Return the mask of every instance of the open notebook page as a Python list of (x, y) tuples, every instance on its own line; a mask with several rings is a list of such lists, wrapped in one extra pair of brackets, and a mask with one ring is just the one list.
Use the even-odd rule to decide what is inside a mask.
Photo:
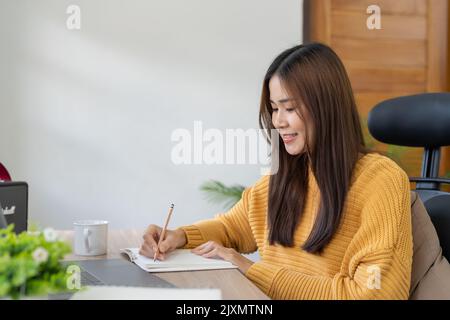
[(127, 254), (130, 260), (147, 272), (159, 272), (182, 271), (207, 270), (220, 269), (225, 269), (238, 268), (229, 262), (219, 259), (210, 259), (202, 257), (193, 253), (188, 249), (177, 249), (167, 255), (165, 261), (153, 261), (153, 259), (148, 258), (139, 254), (139, 248), (128, 248), (120, 250), (124, 253)]

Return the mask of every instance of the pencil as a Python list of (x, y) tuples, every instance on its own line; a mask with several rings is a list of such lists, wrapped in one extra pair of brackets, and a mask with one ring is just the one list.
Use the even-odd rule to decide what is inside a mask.
[(158, 257), (159, 252), (159, 248), (160, 244), (164, 239), (165, 234), (167, 229), (168, 224), (172, 214), (174, 206), (174, 204), (172, 203), (169, 209), (168, 215), (167, 215), (165, 223), (159, 239), (156, 252), (154, 254), (154, 263), (156, 260), (157, 255)]

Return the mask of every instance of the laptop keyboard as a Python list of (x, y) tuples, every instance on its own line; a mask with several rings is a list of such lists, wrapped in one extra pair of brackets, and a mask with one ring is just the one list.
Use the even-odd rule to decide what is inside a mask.
[(83, 286), (87, 286), (104, 285), (105, 283), (100, 280), (90, 273), (83, 269), (81, 269), (80, 279), (81, 281), (81, 285)]
[[(81, 272), (80, 276), (81, 286), (98, 286), (105, 285), (105, 283), (87, 271), (81, 268)], [(158, 280), (162, 281), (159, 283), (155, 283), (150, 287), (157, 288), (166, 288), (175, 287), (175, 286), (159, 279)], [(150, 275), (148, 276), (152, 276), (154, 275)]]

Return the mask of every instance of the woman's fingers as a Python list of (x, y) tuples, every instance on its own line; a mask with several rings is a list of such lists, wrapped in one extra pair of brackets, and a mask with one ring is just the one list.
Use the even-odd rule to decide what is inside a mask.
[(197, 252), (206, 246), (209, 242), (207, 242), (205, 243), (200, 245), (196, 247), (191, 250), (193, 252)]
[(214, 247), (218, 245), (216, 242), (212, 241), (208, 241), (204, 243), (193, 249), (198, 251), (203, 249), (206, 248), (210, 247)]
[(140, 251), (139, 249), (139, 254), (143, 255), (147, 257), (153, 257), (154, 251), (144, 242), (141, 246)]
[(156, 258), (159, 260), (165, 260), (167, 254), (174, 250), (176, 247), (177, 238), (174, 235), (174, 231), (167, 229), (163, 240), (160, 243), (159, 241), (162, 230), (162, 228), (156, 225), (150, 225), (143, 236), (144, 242), (141, 249), (142, 254), (150, 258), (153, 258), (155, 252), (159, 252)]
[(233, 256), (237, 254), (238, 254), (234, 249), (230, 248), (226, 248), (222, 246), (218, 245), (216, 247), (202, 255), (203, 257), (207, 258), (211, 258), (222, 259), (231, 262), (233, 262)]
[(210, 251), (202, 255), (203, 257), (208, 258), (213, 258), (220, 257), (221, 259), (220, 253), (221, 249), (220, 251), (219, 248), (215, 248)]
[[(140, 254), (147, 257), (152, 259), (154, 258), (155, 250), (152, 249), (148, 244), (144, 243), (143, 243), (140, 248), (139, 253)], [(165, 254), (160, 252), (157, 256), (156, 259), (159, 260), (164, 260), (166, 259), (166, 255)]]
[(146, 244), (155, 250), (156, 250), (158, 243), (160, 232), (161, 228), (155, 225), (150, 225), (147, 229), (147, 230), (143, 236), (143, 238)]
[(144, 239), (144, 243), (150, 248), (155, 251), (157, 251), (156, 250), (158, 243), (153, 236), (149, 234), (145, 234), (143, 238)]
[[(156, 259), (159, 260), (161, 260), (162, 261), (166, 259), (166, 255), (165, 253), (161, 253), (161, 252), (157, 255)], [(152, 257), (153, 259), (153, 256)]]
[(218, 244), (212, 241), (209, 241), (193, 249), (192, 252), (198, 255), (202, 255), (214, 249)]
[(231, 262), (232, 258), (232, 249), (227, 248), (223, 247), (220, 246), (215, 248), (202, 256), (206, 258), (222, 259)]
[(209, 241), (199, 246), (192, 250), (192, 252), (198, 255), (200, 255), (206, 258), (220, 258), (228, 261), (232, 259), (232, 255), (234, 251), (233, 249), (223, 247), (223, 246), (213, 241)]
[(174, 250), (175, 248), (174, 241), (173, 237), (168, 237), (164, 239), (166, 240), (161, 241), (161, 242), (159, 245), (159, 251), (162, 253), (168, 253)]

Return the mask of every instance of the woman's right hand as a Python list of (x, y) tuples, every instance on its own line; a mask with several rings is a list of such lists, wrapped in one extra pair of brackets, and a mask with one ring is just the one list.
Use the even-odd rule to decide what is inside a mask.
[[(164, 260), (167, 253), (182, 247), (187, 243), (187, 239), (185, 233), (181, 228), (176, 230), (166, 230), (164, 237), (159, 246), (159, 254), (156, 258), (160, 260)], [(147, 229), (143, 236), (144, 241), (142, 244), (139, 252), (140, 254), (153, 259), (155, 253), (157, 249), (159, 239), (161, 235), (162, 231), (162, 227), (152, 224), (147, 227)]]

